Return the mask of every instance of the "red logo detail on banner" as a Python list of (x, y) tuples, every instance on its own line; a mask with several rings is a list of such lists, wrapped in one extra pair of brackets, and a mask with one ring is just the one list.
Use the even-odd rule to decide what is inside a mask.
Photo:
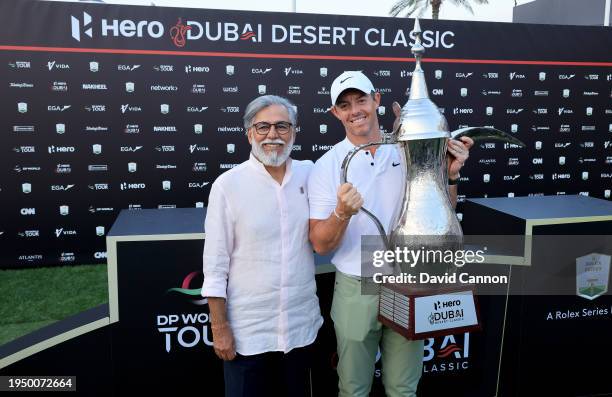
[(184, 47), (186, 43), (185, 33), (189, 30), (191, 30), (191, 26), (187, 26), (183, 24), (181, 18), (179, 18), (175, 26), (170, 29), (170, 35), (175, 46), (180, 47)]
[(240, 37), (241, 40), (247, 40), (251, 38), (255, 37), (256, 40), (256, 36), (254, 32), (250, 31), (243, 33)]
[(453, 343), (454, 344), (450, 344), (443, 349), (441, 349), (438, 353), (437, 357), (439, 358), (443, 358), (447, 357), (453, 353), (459, 351), (461, 351), (461, 349), (458, 345)]

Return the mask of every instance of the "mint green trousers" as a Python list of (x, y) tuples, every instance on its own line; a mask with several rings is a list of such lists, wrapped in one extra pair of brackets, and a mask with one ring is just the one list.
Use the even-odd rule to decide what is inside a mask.
[(380, 349), (382, 364), (382, 379), (387, 397), (414, 397), (423, 368), (423, 341), (410, 341), (377, 321), (378, 307), (378, 295), (362, 295), (360, 280), (337, 271), (336, 275), (331, 313), (336, 335), (339, 360), (337, 371), (339, 378), (339, 397), (368, 397), (372, 385), (378, 349)]

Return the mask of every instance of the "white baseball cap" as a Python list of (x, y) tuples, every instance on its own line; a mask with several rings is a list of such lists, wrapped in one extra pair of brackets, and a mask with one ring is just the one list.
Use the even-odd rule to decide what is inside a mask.
[(338, 98), (342, 92), (348, 89), (356, 89), (367, 94), (374, 92), (374, 87), (371, 81), (360, 71), (345, 71), (336, 78), (333, 82), (330, 90), (332, 105), (335, 105)]

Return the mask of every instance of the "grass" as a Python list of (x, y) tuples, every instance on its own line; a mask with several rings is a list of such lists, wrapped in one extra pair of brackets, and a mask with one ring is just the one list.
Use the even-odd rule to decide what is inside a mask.
[(107, 271), (106, 264), (100, 265), (83, 265), (43, 268), (12, 270), (0, 270), (0, 288), (2, 297), (0, 301), (0, 345), (1, 345), (42, 327), (82, 311), (99, 305), (108, 302)]

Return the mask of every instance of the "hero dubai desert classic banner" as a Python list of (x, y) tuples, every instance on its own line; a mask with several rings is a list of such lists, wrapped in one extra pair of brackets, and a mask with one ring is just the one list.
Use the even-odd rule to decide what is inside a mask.
[[(329, 85), (344, 70), (363, 70), (383, 96), (378, 112), (384, 132), (392, 126), (391, 102), (405, 103), (413, 66), (410, 52), (412, 19), (228, 11), (51, 2), (20, 1), (0, 3), (1, 130), (3, 135), (0, 162), (0, 241), (3, 248), (0, 263), (4, 268), (106, 261), (104, 237), (120, 209), (206, 206), (210, 185), (219, 174), (248, 158), (249, 149), (241, 119), (246, 104), (257, 95), (272, 94), (287, 96), (299, 108), (299, 130), (293, 154), (295, 158), (315, 160), (344, 137), (342, 128), (329, 112)], [(612, 176), (612, 34), (608, 28), (549, 26), (424, 20), (425, 67), (431, 97), (448, 119), (449, 127), (488, 125), (512, 133), (528, 144), (525, 149), (492, 142), (476, 145), (462, 174), (459, 200), (466, 197), (582, 194), (609, 199)]]

